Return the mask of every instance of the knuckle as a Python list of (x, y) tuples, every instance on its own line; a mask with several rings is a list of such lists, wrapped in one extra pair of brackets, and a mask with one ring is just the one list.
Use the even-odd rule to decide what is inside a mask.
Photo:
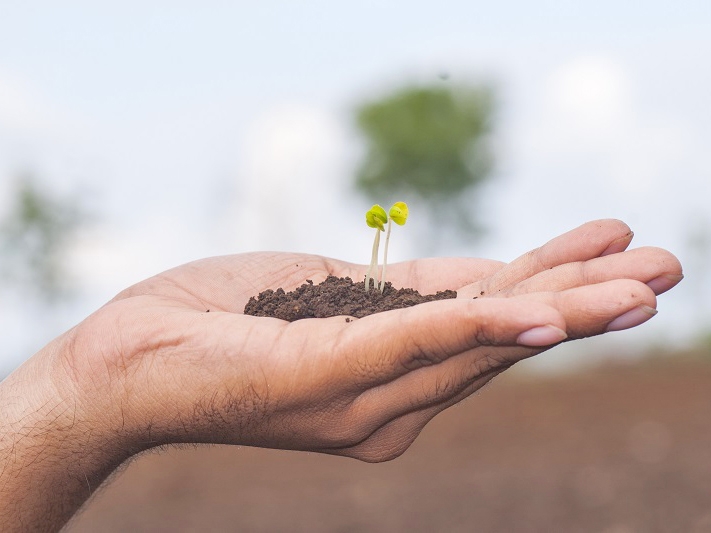
[(451, 376), (447, 375), (448, 376), (438, 376), (435, 382), (434, 393), (431, 398), (426, 398), (430, 402), (438, 401), (443, 397), (447, 398), (459, 392), (461, 385), (461, 379), (455, 379)]
[[(447, 355), (447, 351), (439, 340), (440, 335), (429, 332), (421, 332), (420, 334), (409, 337), (403, 351), (405, 355), (400, 360), (403, 369), (408, 372), (421, 368), (431, 366), (440, 363)], [(427, 339), (427, 343), (422, 341), (423, 337)]]
[(346, 359), (347, 368), (350, 375), (356, 378), (357, 381), (364, 381), (368, 382), (375, 379), (382, 374), (382, 369), (378, 363), (367, 358), (362, 353), (358, 353), (353, 356)]
[(502, 369), (512, 364), (503, 354), (497, 351), (489, 351), (480, 358), (479, 358), (474, 365), (475, 375), (471, 376), (471, 379), (478, 377), (490, 372)]
[(407, 372), (421, 368), (434, 365), (438, 362), (433, 356), (433, 352), (430, 350), (425, 348), (421, 343), (414, 339), (411, 339), (407, 352), (407, 357), (402, 360), (402, 365)]
[(477, 326), (474, 335), (477, 344), (481, 346), (491, 346), (499, 343), (499, 335), (497, 331), (496, 325), (490, 318), (483, 316), (478, 319)]
[(483, 347), (469, 353), (461, 363), (459, 369), (458, 382), (464, 384), (460, 389), (470, 385), (474, 381), (488, 374), (500, 372), (513, 365), (516, 361), (520, 360), (520, 353), (518, 348), (503, 347)]

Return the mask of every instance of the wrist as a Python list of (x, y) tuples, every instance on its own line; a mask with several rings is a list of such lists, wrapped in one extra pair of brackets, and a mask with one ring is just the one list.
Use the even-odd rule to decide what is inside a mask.
[(91, 400), (80, 394), (61, 366), (57, 365), (66, 340), (64, 335), (51, 343), (0, 383), (0, 403), (3, 407), (0, 417), (0, 531), (57, 529), (68, 520), (109, 474), (132, 454), (120, 439), (114, 439), (107, 425), (99, 420), (87, 406)]

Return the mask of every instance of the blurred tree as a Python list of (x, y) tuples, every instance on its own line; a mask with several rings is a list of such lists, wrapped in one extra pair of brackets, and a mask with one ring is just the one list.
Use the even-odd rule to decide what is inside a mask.
[(375, 202), (384, 203), (399, 199), (411, 202), (414, 194), (426, 205), (440, 235), (443, 225), (459, 230), (460, 236), (472, 238), (479, 231), (479, 226), (472, 203), (472, 190), (487, 177), (492, 167), (493, 160), (487, 141), (491, 126), (493, 110), (493, 90), (484, 86), (462, 86), (454, 87), (432, 86), (428, 87), (406, 87), (373, 102), (366, 103), (356, 110), (357, 123), (367, 140), (367, 153), (356, 177), (356, 187)]
[(47, 301), (53, 301), (67, 294), (69, 285), (64, 267), (66, 248), (84, 219), (76, 200), (71, 198), (60, 198), (42, 190), (30, 176), (23, 176), (17, 180), (15, 189), (11, 199), (9, 211), (0, 223), (0, 263), (4, 279), (27, 285), (38, 296)]

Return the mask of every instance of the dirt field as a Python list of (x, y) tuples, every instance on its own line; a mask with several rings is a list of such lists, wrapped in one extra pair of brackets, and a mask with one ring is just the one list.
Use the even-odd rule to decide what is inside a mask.
[(391, 463), (372, 465), (330, 456), (233, 447), (175, 450), (138, 459), (88, 506), (68, 532), (278, 531), (339, 532), (417, 531), (428, 532), (711, 532), (711, 358), (607, 368), (566, 377), (547, 378), (504, 375), (474, 398), (436, 418), (407, 453)]

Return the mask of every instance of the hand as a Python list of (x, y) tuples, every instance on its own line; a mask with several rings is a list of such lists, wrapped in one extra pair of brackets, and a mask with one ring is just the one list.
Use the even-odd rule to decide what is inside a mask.
[(97, 466), (83, 470), (90, 488), (118, 463), (141, 450), (157, 445), (185, 442), (211, 442), (318, 451), (372, 461), (390, 460), (405, 451), (432, 416), (466, 397), (514, 363), (563, 341), (636, 325), (653, 315), (656, 296), (682, 279), (679, 262), (665, 250), (649, 248), (625, 252), (633, 234), (618, 221), (600, 221), (584, 225), (507, 265), (493, 261), (470, 259), (428, 259), (390, 266), (389, 279), (396, 286), (412, 286), (424, 294), (447, 288), (457, 289), (460, 297), (347, 321), (342, 317), (291, 322), (242, 315), (248, 298), (267, 288), (293, 289), (309, 278), (318, 283), (329, 274), (363, 279), (366, 267), (318, 257), (293, 254), (262, 253), (206, 259), (168, 271), (129, 288), (60, 339), (44, 360), (52, 369), (59, 396), (74, 404), (73, 418), (96, 433), (84, 447), (102, 443), (106, 457), (92, 460)]
[[(208, 259), (173, 269), (128, 289), (74, 331), (73, 351), (67, 353), (66, 366), (85, 397), (91, 397), (98, 385), (106, 402), (92, 400), (97, 416), (113, 413), (127, 439), (149, 445), (170, 442), (217, 442), (319, 451), (374, 461), (391, 459), (404, 451), (429, 419), (442, 409), (466, 397), (502, 370), (563, 340), (599, 334), (611, 326), (632, 326), (652, 316), (656, 304), (654, 290), (668, 289), (679, 280), (681, 269), (675, 258), (663, 250), (649, 248), (623, 253), (633, 236), (624, 223), (604, 221), (584, 225), (509, 264), (473, 259), (418, 260), (390, 267), (395, 286), (412, 286), (425, 293), (455, 287), (461, 299), (434, 303), (349, 321), (339, 318), (286, 322), (242, 315), (247, 298), (266, 288), (292, 289), (309, 279), (319, 282), (329, 274), (362, 279), (366, 267), (314, 256), (259, 253)], [(101, 358), (89, 346), (102, 346)]]

